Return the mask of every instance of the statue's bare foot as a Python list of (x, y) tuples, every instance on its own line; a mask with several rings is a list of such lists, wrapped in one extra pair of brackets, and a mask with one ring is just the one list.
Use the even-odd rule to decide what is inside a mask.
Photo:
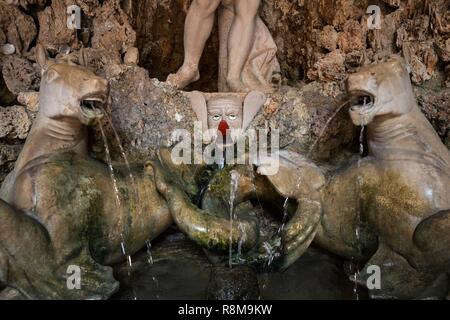
[(188, 66), (182, 66), (177, 72), (176, 74), (170, 74), (167, 79), (166, 82), (174, 86), (178, 89), (182, 89), (186, 87), (190, 84), (200, 79), (200, 74), (198, 68), (196, 68)]
[(246, 93), (251, 91), (250, 88), (246, 87), (240, 79), (227, 79), (227, 84), (229, 88), (230, 91), (233, 92)]

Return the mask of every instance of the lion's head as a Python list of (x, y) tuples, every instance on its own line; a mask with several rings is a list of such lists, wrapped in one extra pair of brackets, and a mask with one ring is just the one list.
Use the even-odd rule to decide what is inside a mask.
[(104, 115), (101, 106), (106, 102), (109, 91), (108, 81), (96, 75), (83, 66), (85, 60), (82, 50), (79, 59), (81, 66), (68, 61), (62, 62), (48, 58), (46, 50), (40, 45), (38, 45), (36, 55), (37, 61), (42, 69), (42, 77), (40, 91), (40, 113), (45, 116), (52, 119), (65, 118), (75, 118), (85, 125), (92, 125)]

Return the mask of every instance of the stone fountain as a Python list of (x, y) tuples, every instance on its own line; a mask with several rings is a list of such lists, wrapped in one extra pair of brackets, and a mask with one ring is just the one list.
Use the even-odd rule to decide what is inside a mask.
[[(355, 285), (349, 297), (394, 298), (444, 298), (449, 291), (450, 247), (450, 152), (418, 106), (411, 82), (430, 78), (436, 63), (431, 52), (426, 66), (419, 61), (421, 46), (416, 53), (405, 40), (409, 29), (405, 27), (396, 35), (407, 59), (378, 57), (378, 64), (358, 58), (358, 43), (348, 39), (362, 28), (355, 21), (311, 31), (316, 42), (306, 50), (286, 47), (279, 35), (272, 37), (274, 21), (267, 19), (267, 4), (257, 0), (248, 2), (195, 0), (190, 3), (185, 25), (183, 66), (164, 83), (148, 77), (148, 71), (137, 66), (140, 53), (131, 39), (136, 36), (117, 0), (101, 6), (101, 11), (84, 6), (95, 19), (93, 39), (83, 30), (81, 46), (76, 34), (63, 32), (64, 42), (41, 26), (40, 44), (26, 53), (33, 39), (16, 37), (13, 29), (7, 33), (8, 46), (37, 64), (33, 65), (10, 50), (1, 52), (5, 81), (11, 92), (0, 97), (9, 104), (16, 100), (37, 113), (33, 119), (18, 107), (0, 113), (7, 122), (33, 123), (31, 130), (2, 129), (2, 137), (28, 137), (12, 170), (5, 179), (0, 190), (0, 299), (98, 299), (119, 298), (129, 288), (129, 298), (138, 298), (133, 278), (141, 269), (148, 273), (140, 287), (164, 287), (157, 275), (172, 274), (175, 285), (189, 287), (195, 298), (255, 299), (263, 297), (277, 298), (283, 287), (302, 292), (295, 279), (319, 278), (323, 273), (343, 288), (321, 298), (345, 296), (342, 292)], [(218, 92), (180, 91), (200, 79), (200, 60), (213, 28), (215, 11), (219, 10)], [(283, 69), (303, 73), (310, 80), (342, 80), (349, 69), (345, 96), (337, 94), (339, 83), (311, 83), (290, 88), (281, 77), (276, 45), (282, 45)], [(259, 130), (278, 143), (269, 145), (270, 157), (257, 157), (263, 148), (260, 135), (255, 149), (238, 145)], [(190, 136), (196, 125), (200, 124), (200, 141), (183, 143), (183, 162), (173, 156), (180, 142), (172, 132), (181, 129)], [(311, 48), (327, 50), (304, 63), (310, 70), (296, 70), (293, 62), (302, 51), (311, 56)], [(12, 6), (14, 14), (23, 17), (30, 4), (38, 11), (47, 4), (21, 0), (22, 10)], [(209, 163), (195, 152), (208, 148), (221, 161)], [(440, 34), (443, 24), (437, 7), (429, 5)], [(11, 79), (18, 61), (25, 66), (23, 79)], [(445, 44), (436, 39), (439, 57), (447, 62)], [(242, 162), (222, 157), (230, 150), (241, 156)], [(376, 37), (371, 47), (383, 46), (387, 40)], [(360, 128), (360, 156), (349, 146), (356, 145)], [(112, 18), (106, 32), (98, 21)], [(23, 19), (17, 30), (32, 24), (32, 19)], [(264, 9), (265, 21), (257, 15), (260, 4)], [(59, 18), (57, 0), (50, 6)], [(45, 11), (39, 13), (40, 21), (49, 20)], [(29, 76), (37, 66), (39, 76)], [(37, 89), (40, 80), (40, 92), (24, 92)], [(327, 19), (329, 25), (340, 19)], [(373, 272), (381, 274), (374, 282)], [(306, 8), (316, 8), (312, 1)]]

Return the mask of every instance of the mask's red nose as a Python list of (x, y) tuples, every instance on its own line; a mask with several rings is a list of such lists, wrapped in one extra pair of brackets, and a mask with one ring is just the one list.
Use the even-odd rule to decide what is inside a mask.
[(224, 120), (222, 120), (219, 125), (218, 128), (218, 130), (222, 135), (224, 138), (226, 135), (228, 129), (229, 131), (229, 126), (227, 122)]

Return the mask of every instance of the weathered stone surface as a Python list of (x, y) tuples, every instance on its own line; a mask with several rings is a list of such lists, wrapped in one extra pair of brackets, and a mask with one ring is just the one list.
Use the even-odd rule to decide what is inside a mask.
[(26, 106), (27, 109), (32, 112), (38, 112), (39, 108), (39, 92), (30, 91), (32, 92), (20, 92), (17, 98), (18, 101), (21, 105)]
[[(302, 1), (282, 0), (278, 1), (265, 1), (262, 8), (262, 16), (273, 35), (279, 49), (279, 58), (282, 68), (283, 75), (291, 79), (305, 78), (313, 80), (317, 79), (316, 71), (318, 62), (322, 64), (324, 50), (339, 49), (345, 57), (345, 61), (355, 61), (360, 65), (367, 64), (384, 58), (392, 54), (404, 55), (412, 64), (413, 80), (419, 84), (429, 80), (439, 68), (438, 60), (433, 48), (433, 43), (440, 43), (448, 37), (448, 22), (449, 16), (445, 0), (429, 2), (417, 1), (403, 1), (391, 0), (375, 3), (366, 0), (356, 1), (352, 0)], [(367, 17), (366, 10), (370, 4), (379, 4), (382, 14), (382, 24), (380, 30), (367, 30)], [(331, 28), (334, 28), (339, 35), (338, 46), (334, 47), (335, 35)], [(345, 65), (347, 72), (354, 72), (354, 63)], [(364, 52), (364, 57), (356, 60), (357, 52)]]
[(6, 3), (9, 4), (13, 5), (20, 6), (26, 10), (27, 10), (30, 5), (33, 5), (39, 7), (39, 8), (44, 7), (47, 2), (46, 0), (6, 0)]
[(339, 34), (338, 45), (339, 49), (346, 54), (355, 51), (364, 50), (366, 47), (366, 40), (367, 24), (363, 22), (362, 24), (355, 20), (350, 20), (343, 26), (343, 31)]
[(393, 7), (398, 8), (400, 6), (401, 0), (383, 0), (383, 2), (384, 2), (390, 6)]
[(346, 76), (345, 64), (345, 56), (338, 50), (336, 50), (327, 54), (315, 63), (314, 67), (308, 71), (308, 77), (314, 80), (331, 81), (339, 81), (343, 80)]
[(442, 39), (438, 41), (436, 41), (436, 51), (440, 59), (445, 62), (450, 62), (450, 37), (447, 39)]
[(445, 89), (441, 90), (427, 90), (416, 86), (415, 91), (421, 109), (433, 125), (435, 129), (438, 133), (443, 139), (450, 133), (450, 125), (449, 121), (450, 117), (450, 88)]
[(427, 3), (428, 7), (431, 18), (431, 23), (432, 29), (440, 34), (445, 35), (450, 33), (450, 12), (448, 8), (448, 0), (437, 0)]
[(21, 11), (18, 7), (0, 2), (0, 27), (1, 31), (0, 41), (2, 45), (6, 41), (15, 46), (17, 52), (28, 51), (37, 34), (36, 26), (32, 18)]
[(130, 47), (125, 54), (124, 59), (124, 64), (137, 65), (138, 65), (139, 61), (139, 50), (135, 47)]
[[(106, 75), (110, 82), (111, 92), (111, 103), (107, 110), (127, 152), (130, 156), (131, 161), (144, 161), (154, 157), (158, 146), (169, 146), (173, 144), (172, 133), (177, 129), (187, 129), (192, 132), (193, 124), (196, 119), (195, 115), (191, 108), (189, 99), (180, 91), (155, 79), (150, 79), (146, 70), (140, 67), (119, 65), (114, 65), (107, 68)], [(120, 154), (117, 142), (107, 119), (104, 119), (113, 153), (120, 159)], [(103, 143), (97, 134), (97, 143), (98, 149), (103, 150)]]
[(430, 26), (430, 17), (422, 14), (413, 21), (410, 21), (402, 26), (397, 32), (397, 46), (403, 50), (403, 55), (411, 67), (412, 77), (412, 82), (419, 84), (431, 79), (434, 74), (439, 59), (432, 45), (437, 41), (429, 39), (429, 35), (426, 31)]
[(75, 3), (79, 6), (83, 12), (85, 14), (89, 16), (94, 16), (95, 14), (95, 10), (99, 8), (100, 2), (99, 0), (75, 0)]
[(398, 10), (391, 13), (384, 15), (381, 20), (381, 29), (370, 30), (368, 33), (368, 39), (371, 52), (374, 59), (378, 56), (378, 57), (388, 55), (395, 51), (395, 47), (393, 44), (396, 40), (396, 32), (400, 29), (404, 14), (402, 11)]
[(108, 53), (106, 53), (104, 49), (86, 48), (84, 50), (84, 54), (88, 67), (94, 72), (98, 75), (104, 76), (106, 72), (106, 68), (110, 67), (111, 62)]
[[(176, 129), (187, 129), (193, 138), (193, 123), (197, 119), (190, 105), (190, 101), (185, 95), (169, 86), (154, 79), (149, 79), (147, 71), (138, 67), (117, 65), (109, 68), (107, 72), (111, 87), (111, 103), (108, 109), (112, 122), (131, 161), (146, 160), (154, 156), (158, 146), (173, 146), (177, 141), (172, 141), (172, 135)], [(353, 141), (353, 128), (344, 107), (335, 119), (329, 121), (330, 117), (335, 113), (342, 99), (327, 96), (324, 86), (318, 83), (312, 83), (299, 89), (286, 87), (280, 92), (270, 95), (263, 109), (250, 126), (253, 129), (263, 129), (268, 126), (280, 130), (280, 147), (284, 148), (288, 146), (303, 153), (307, 152), (316, 139), (322, 135), (314, 151), (315, 156), (328, 159)], [(121, 160), (121, 154), (108, 120), (104, 121), (115, 160)], [(102, 157), (103, 143), (98, 132), (95, 145), (100, 157)]]
[(38, 13), (39, 27), (40, 25), (38, 41), (47, 48), (56, 52), (62, 45), (76, 46), (76, 30), (70, 30), (67, 26), (67, 6), (68, 4), (66, 0), (55, 0), (51, 2), (51, 6), (46, 7), (44, 10)]
[(7, 87), (12, 94), (17, 95), (21, 92), (26, 91), (34, 91), (39, 89), (40, 77), (40, 71), (38, 67), (28, 60), (15, 55), (13, 56), (8, 56), (4, 59), (2, 70), (3, 78)]
[(13, 170), (15, 162), (19, 155), (19, 154), (23, 147), (23, 144), (15, 144), (11, 145), (0, 143), (0, 185), (8, 174)]
[(445, 84), (447, 88), (450, 88), (450, 63), (445, 69), (445, 73), (446, 79)]
[(339, 35), (336, 31), (333, 26), (327, 25), (320, 31), (318, 33), (316, 42), (318, 46), (323, 48), (329, 51), (333, 51), (336, 50), (337, 46), (337, 42), (339, 37)]
[(255, 119), (249, 128), (262, 129), (268, 127), (280, 129), (280, 149), (289, 148), (303, 154), (309, 154), (314, 157), (322, 159), (330, 159), (353, 141), (353, 127), (344, 107), (338, 112), (343, 101), (341, 97), (337, 98), (327, 96), (322, 85), (317, 82), (298, 88), (283, 87), (282, 92), (270, 95), (263, 110)]
[(21, 106), (13, 106), (5, 108), (0, 107), (0, 139), (11, 140), (18, 139), (25, 140), (27, 136), (32, 123), (32, 122), (25, 108)]
[(120, 1), (113, 0), (100, 7), (96, 12), (95, 18), (93, 22), (93, 26), (92, 47), (98, 49), (103, 49), (109, 60), (114, 63), (121, 63), (123, 54), (127, 52), (128, 49), (135, 46), (136, 38), (136, 34), (129, 22), (126, 14), (122, 10), (120, 6)]
[[(316, 73), (308, 71), (316, 68), (316, 63), (323, 59), (324, 50), (331, 51), (339, 49), (344, 56), (346, 71), (353, 72), (355, 63), (360, 65), (375, 61), (393, 53), (405, 53), (406, 58), (411, 62), (415, 82), (420, 83), (429, 79), (439, 67), (435, 51), (443, 62), (446, 58), (442, 51), (442, 43), (448, 33), (448, 12), (445, 0), (429, 2), (417, 1), (404, 2), (393, 0), (379, 2), (382, 12), (382, 30), (367, 30), (366, 20), (368, 16), (366, 10), (371, 1), (365, 0), (340, 0), (318, 1), (269, 0), (262, 3), (261, 15), (274, 37), (279, 49), (278, 55), (284, 76), (291, 80), (305, 79), (317, 79)], [(141, 65), (149, 70), (150, 76), (163, 80), (168, 74), (177, 70), (183, 59), (183, 37), (184, 19), (190, 3), (188, 0), (178, 1), (169, 0), (159, 1), (150, 0), (140, 1), (109, 1), (101, 3), (97, 0), (78, 0), (74, 2), (83, 9), (83, 26), (91, 29), (93, 47), (99, 49), (104, 48), (114, 61), (119, 62), (119, 57), (136, 41), (140, 54)], [(74, 33), (66, 28), (65, 8), (69, 0), (58, 0), (39, 12), (39, 41), (56, 50), (61, 46), (67, 44), (76, 49), (79, 45), (74, 37)], [(205, 51), (201, 64), (202, 80), (191, 87), (208, 91), (216, 88), (218, 47), (217, 30), (215, 29)], [(14, 1), (19, 4), (30, 3), (42, 9), (42, 1)], [(408, 43), (418, 43), (420, 48), (409, 48)], [(422, 41), (433, 38), (430, 43)], [(362, 56), (365, 50), (364, 58), (354, 59)]]
[(14, 45), (8, 43), (0, 46), (0, 53), (1, 53), (5, 55), (9, 55), (14, 54), (16, 49)]

